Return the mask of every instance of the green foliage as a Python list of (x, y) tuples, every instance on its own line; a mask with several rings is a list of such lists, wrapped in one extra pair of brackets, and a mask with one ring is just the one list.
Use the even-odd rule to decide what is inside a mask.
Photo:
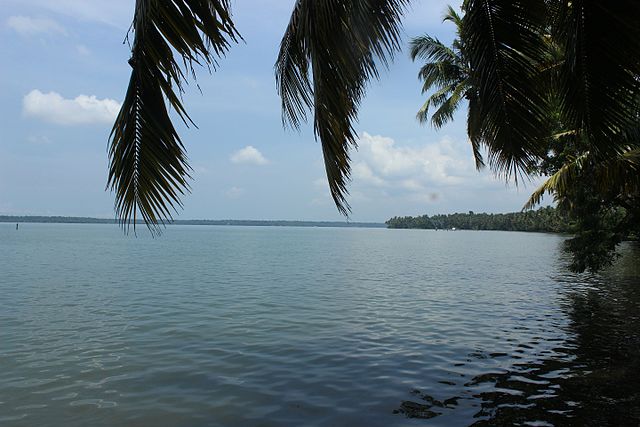
[(582, 272), (586, 270), (597, 271), (612, 264), (616, 257), (616, 246), (625, 239), (636, 238), (640, 221), (640, 201), (638, 165), (631, 150), (606, 162), (594, 163), (592, 157), (587, 154), (566, 161), (531, 197), (526, 206), (532, 206), (537, 204), (545, 191), (553, 194), (561, 210), (575, 222), (575, 237), (567, 241), (566, 247), (573, 257), (570, 266), (571, 271)]
[[(321, 227), (344, 228), (384, 228), (385, 224), (379, 223), (337, 221), (302, 221), (280, 220), (173, 220), (168, 222), (173, 225), (188, 225), (237, 226), (272, 226), (295, 227)], [(6, 216), (0, 215), (0, 223), (66, 223), (110, 224), (114, 224), (118, 221), (112, 219), (84, 217), (40, 216)]]
[(572, 224), (564, 214), (552, 207), (546, 207), (536, 210), (501, 214), (473, 213), (475, 212), (434, 215), (430, 217), (426, 215), (415, 217), (408, 216), (404, 217), (394, 217), (385, 222), (389, 228), (422, 229), (449, 229), (453, 228), (467, 230), (494, 230), (540, 232), (571, 232), (573, 228)]

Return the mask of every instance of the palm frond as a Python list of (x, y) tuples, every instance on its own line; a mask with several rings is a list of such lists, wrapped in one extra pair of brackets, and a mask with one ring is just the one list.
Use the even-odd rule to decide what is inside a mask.
[(443, 22), (451, 22), (456, 25), (456, 27), (458, 30), (458, 36), (460, 36), (460, 31), (463, 27), (463, 19), (457, 11), (450, 5), (448, 5), (445, 13), (443, 17)]
[(537, 189), (532, 194), (522, 210), (532, 209), (541, 202), (545, 194), (553, 194), (556, 199), (564, 199), (575, 188), (581, 175), (588, 173), (592, 175), (593, 181), (597, 183), (592, 189), (595, 193), (603, 195), (610, 194), (638, 194), (640, 190), (640, 148), (633, 148), (609, 160), (597, 162), (595, 156), (588, 152), (574, 158), (566, 163), (555, 173), (551, 176)]
[(180, 196), (188, 191), (189, 167), (183, 145), (173, 125), (167, 109), (167, 101), (186, 124), (192, 123), (180, 99), (188, 74), (195, 76), (193, 65), (200, 64), (215, 67), (217, 58), (224, 54), (232, 41), (237, 41), (239, 36), (231, 19), (228, 0), (137, 0), (132, 28), (134, 36), (130, 63), (132, 72), (125, 98), (110, 135), (108, 188), (115, 192), (116, 200), (115, 209), (118, 219), (127, 231), (131, 224), (135, 229), (138, 214), (154, 234), (160, 231), (160, 225), (171, 218), (174, 211), (181, 205)]
[(467, 58), (470, 64), (471, 81), (478, 90), (469, 108), (474, 110), (468, 128), (473, 147), (487, 147), (489, 164), (493, 170), (517, 181), (520, 176), (526, 175), (534, 161), (545, 153), (544, 137), (546, 118), (546, 97), (537, 90), (534, 73), (537, 62), (546, 52), (542, 36), (545, 25), (546, 12), (544, 0), (468, 0), (465, 4), (464, 26)]
[(455, 52), (450, 48), (445, 45), (439, 40), (428, 35), (425, 35), (413, 38), (410, 42), (410, 56), (413, 61), (420, 59), (426, 61), (437, 61), (439, 62), (448, 61), (452, 63), (456, 62), (458, 58)]
[(468, 99), (467, 128), (467, 133), (472, 149), (474, 157), (476, 169), (479, 170), (483, 169), (486, 165), (481, 151), (482, 146), (479, 138), (472, 138), (471, 135), (478, 135), (480, 132), (480, 128), (482, 124), (482, 118), (480, 115), (477, 98), (475, 94), (475, 90), (470, 90), (467, 95)]
[(581, 170), (584, 163), (588, 157), (588, 154), (583, 154), (564, 164), (557, 172), (552, 175), (537, 189), (533, 192), (524, 206), (522, 210), (528, 210), (532, 209), (540, 203), (545, 194), (555, 194), (559, 196), (565, 193), (574, 185), (578, 175)]
[(555, 39), (563, 50), (564, 58), (559, 73), (560, 108), (567, 127), (580, 130), (587, 140), (594, 155), (603, 158), (622, 153), (625, 147), (611, 142), (625, 129), (632, 127), (638, 120), (638, 95), (640, 91), (640, 14), (640, 2), (633, 0), (602, 1), (598, 0), (574, 0), (570, 2), (561, 2), (561, 6), (555, 10), (553, 26)]
[(465, 78), (464, 72), (458, 64), (448, 61), (426, 62), (421, 68), (418, 75), (423, 81), (422, 93), (426, 93), (434, 86), (447, 86), (456, 85), (462, 82)]
[(449, 93), (450, 94), (433, 114), (431, 118), (431, 122), (434, 128), (439, 129), (453, 119), (454, 114), (464, 97), (464, 93), (466, 89), (466, 85), (462, 84), (452, 87)]
[(347, 216), (350, 210), (347, 200), (347, 183), (350, 177), (350, 164), (349, 149), (356, 146), (357, 135), (353, 126), (368, 80), (379, 77), (379, 64), (386, 66), (400, 48), (400, 17), (409, 0), (297, 0), (282, 41), (275, 68), (277, 89), (281, 97), (283, 122), (297, 128), (305, 121), (309, 112), (313, 110), (315, 135), (321, 140), (327, 176), (332, 197), (339, 211)]
[(455, 90), (457, 85), (451, 84), (446, 86), (442, 87), (437, 91), (430, 95), (417, 113), (416, 117), (420, 123), (425, 123), (430, 121), (429, 114), (429, 109), (433, 106), (437, 108), (441, 107), (449, 98), (451, 93)]

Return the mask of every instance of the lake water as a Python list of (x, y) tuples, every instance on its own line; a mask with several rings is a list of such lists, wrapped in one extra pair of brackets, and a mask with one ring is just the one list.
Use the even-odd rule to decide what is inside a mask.
[(508, 232), (486, 232), (315, 228), (170, 226), (160, 239), (124, 237), (117, 226), (36, 224), (0, 224), (0, 426), (345, 426), (536, 425), (638, 425), (640, 421), (640, 289), (638, 259), (629, 246), (617, 267), (600, 276), (576, 276), (566, 273), (560, 254), (562, 236)]

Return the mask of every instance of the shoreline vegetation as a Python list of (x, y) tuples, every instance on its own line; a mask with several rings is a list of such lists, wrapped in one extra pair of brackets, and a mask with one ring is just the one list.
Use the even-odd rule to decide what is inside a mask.
[[(322, 227), (359, 228), (420, 229), (436, 229), (481, 230), (568, 233), (572, 232), (572, 225), (568, 219), (553, 207), (545, 207), (537, 210), (523, 212), (501, 213), (459, 213), (415, 216), (393, 217), (384, 223), (366, 222), (328, 221), (268, 220), (205, 220), (199, 219), (166, 221), (166, 225), (256, 226)], [(77, 217), (67, 216), (30, 216), (0, 215), (0, 223), (40, 223), (81, 224), (117, 224), (118, 220), (110, 218)]]
[[(355, 228), (384, 228), (387, 226), (383, 223), (363, 222), (319, 221), (272, 220), (175, 220), (171, 221), (167, 220), (166, 225), (206, 225), (219, 226), (223, 225), (230, 226), (278, 226), (301, 227), (332, 227)], [(119, 222), (115, 219), (84, 217), (57, 216), (4, 216), (0, 215), (0, 223), (32, 223), (89, 224), (116, 224)]]
[(475, 213), (471, 210), (467, 213), (440, 214), (431, 216), (425, 215), (413, 217), (412, 216), (394, 217), (386, 221), (387, 227), (391, 229), (443, 229), (513, 231), (532, 232), (573, 233), (575, 226), (566, 216), (555, 208), (550, 206), (532, 210), (520, 212), (502, 213), (495, 214), (491, 213)]

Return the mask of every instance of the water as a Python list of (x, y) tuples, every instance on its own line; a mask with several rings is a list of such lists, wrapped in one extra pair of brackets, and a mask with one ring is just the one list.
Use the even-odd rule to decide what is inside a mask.
[(500, 232), (442, 232), (414, 230), (171, 226), (160, 239), (123, 237), (118, 228), (110, 225), (23, 224), (17, 232), (12, 224), (0, 224), (0, 426), (383, 426), (496, 425), (638, 425), (640, 421), (640, 339), (640, 290), (637, 258), (630, 254), (612, 271), (595, 277), (569, 276), (559, 258), (562, 237), (555, 235)]

